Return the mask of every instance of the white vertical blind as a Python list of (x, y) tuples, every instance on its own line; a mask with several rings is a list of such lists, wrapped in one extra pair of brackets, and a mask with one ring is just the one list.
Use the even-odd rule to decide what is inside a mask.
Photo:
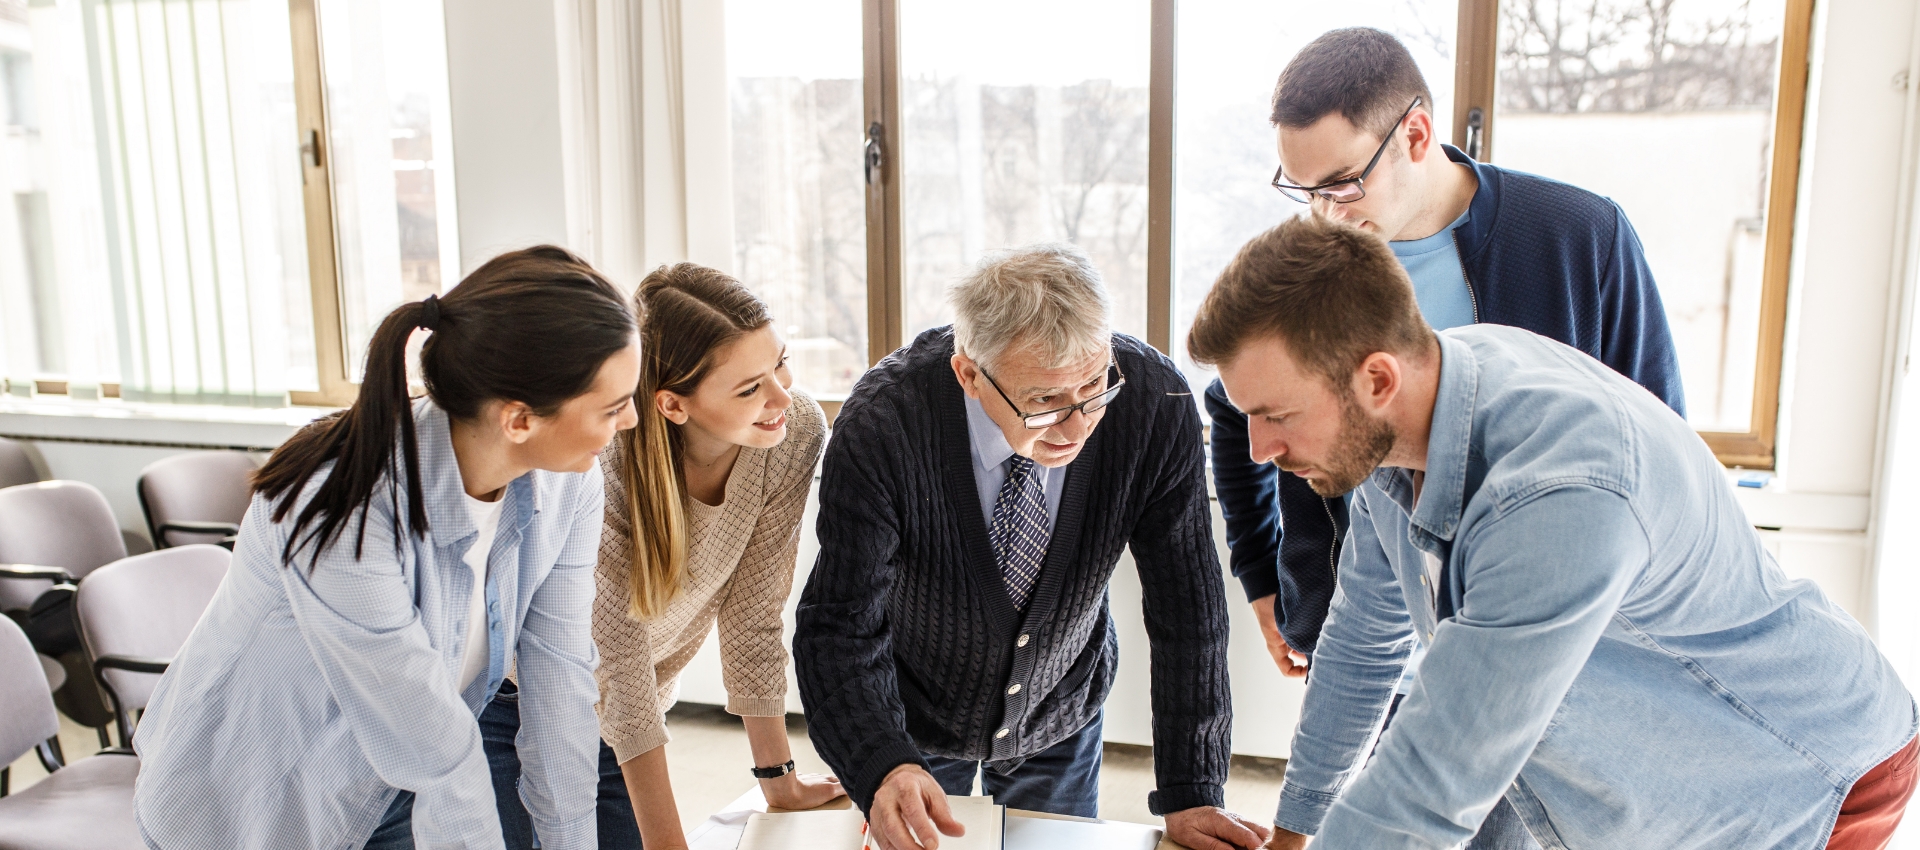
[(284, 404), (288, 388), (287, 291), (305, 292), (306, 267), (303, 229), (268, 224), (301, 220), (300, 174), (293, 102), (291, 45), (286, 4), (256, 0), (89, 0), (90, 50), (111, 182), (105, 199), (117, 226), (116, 305), (129, 315), (121, 330), (122, 397), (132, 400), (271, 406)]
[(288, 7), (274, 0), (39, 0), (11, 22), (0, 16), (0, 42), (9, 52), (9, 83), (32, 78), (32, 126), (16, 121), (8, 140), (22, 139), (33, 150), (0, 159), (0, 176), (14, 192), (14, 221), (0, 220), (0, 243), (18, 247), (0, 269), (0, 326), (8, 332), (0, 366), (17, 387), (32, 379), (65, 380), (76, 398), (96, 397), (101, 383), (118, 382), (127, 400), (255, 406), (284, 406), (288, 390), (309, 388), (314, 374)]

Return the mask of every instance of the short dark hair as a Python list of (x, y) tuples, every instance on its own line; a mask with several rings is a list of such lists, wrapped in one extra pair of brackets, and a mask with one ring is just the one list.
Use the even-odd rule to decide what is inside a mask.
[(1193, 361), (1214, 366), (1230, 358), (1256, 337), (1277, 336), (1296, 360), (1341, 391), (1365, 358), (1379, 351), (1420, 358), (1436, 345), (1434, 334), (1419, 311), (1410, 280), (1389, 247), (1380, 238), (1353, 227), (1314, 215), (1296, 216), (1259, 235), (1243, 246), (1207, 294), (1189, 331), (1188, 348)]
[(1365, 26), (1331, 30), (1302, 48), (1282, 71), (1274, 90), (1270, 120), (1274, 126), (1299, 130), (1336, 111), (1358, 128), (1383, 137), (1417, 96), (1431, 115), (1435, 107), (1430, 90), (1410, 52), (1397, 38), (1383, 31)]

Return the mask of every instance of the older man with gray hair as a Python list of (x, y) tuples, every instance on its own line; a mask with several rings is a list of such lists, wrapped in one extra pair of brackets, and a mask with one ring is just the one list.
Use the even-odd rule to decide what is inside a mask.
[(1103, 708), (1117, 670), (1117, 634), (1107, 606), (1107, 585), (1123, 550), (1131, 547), (1140, 575), (1151, 656), (1156, 789), (1148, 805), (1165, 818), (1170, 838), (1196, 850), (1258, 847), (1269, 830), (1221, 809), (1229, 759), (1230, 703), (1227, 676), (1227, 607), (1205, 489), (1200, 423), (1189, 387), (1170, 361), (1137, 339), (1110, 331), (1111, 300), (1086, 255), (1068, 245), (1039, 245), (993, 255), (949, 291), (956, 324), (928, 331), (866, 372), (839, 413), (824, 461), (818, 527), (821, 551), (801, 600), (793, 647), (811, 738), (864, 812), (881, 850), (936, 849), (940, 834), (959, 835), (944, 795), (973, 793), (976, 780), (999, 804), (1085, 818), (1097, 815)]

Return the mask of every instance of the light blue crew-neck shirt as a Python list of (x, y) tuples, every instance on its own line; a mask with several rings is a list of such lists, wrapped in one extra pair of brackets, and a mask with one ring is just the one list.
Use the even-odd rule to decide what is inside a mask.
[[(982, 515), (988, 526), (992, 525), (996, 500), (1008, 474), (1007, 462), (1016, 454), (999, 426), (986, 414), (980, 401), (970, 396), (965, 399), (968, 415), (967, 423), (970, 441), (970, 452), (974, 466), (974, 479), (982, 508)], [(1043, 486), (1049, 533), (1053, 528), (1058, 518), (1067, 470), (1070, 465), (1052, 468), (1042, 467), (1041, 481)]]
[(1474, 324), (1476, 319), (1472, 293), (1468, 288), (1453, 231), (1468, 221), (1470, 213), (1464, 212), (1443, 230), (1425, 238), (1387, 243), (1412, 279), (1418, 305), (1427, 322), (1437, 331)]

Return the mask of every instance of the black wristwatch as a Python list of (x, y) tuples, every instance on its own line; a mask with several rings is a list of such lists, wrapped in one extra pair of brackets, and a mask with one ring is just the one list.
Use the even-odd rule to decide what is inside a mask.
[(767, 768), (755, 767), (751, 769), (751, 774), (758, 779), (774, 779), (795, 772), (795, 762), (791, 759), (784, 764)]

